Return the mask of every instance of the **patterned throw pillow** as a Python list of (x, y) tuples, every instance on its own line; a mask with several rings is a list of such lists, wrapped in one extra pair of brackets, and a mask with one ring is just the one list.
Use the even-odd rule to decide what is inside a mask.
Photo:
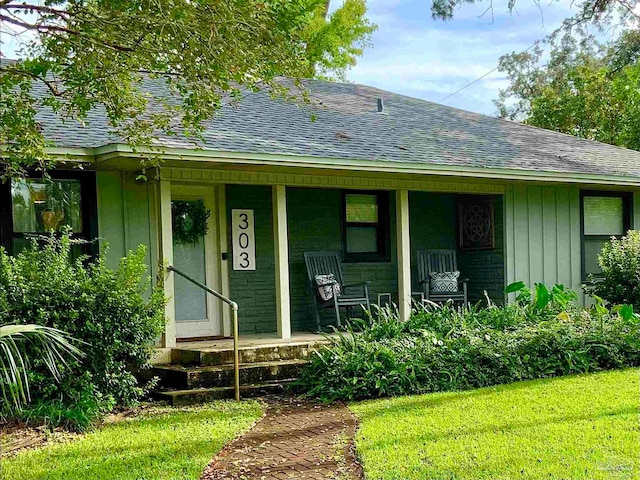
[(436, 272), (430, 273), (430, 290), (434, 293), (450, 293), (458, 291), (458, 278), (461, 272), (457, 271), (452, 272)]
[(334, 274), (326, 274), (322, 275), (316, 275), (315, 280), (317, 287), (317, 291), (319, 296), (323, 301), (327, 301), (332, 299), (335, 295), (340, 296), (341, 292), (341, 288), (340, 284), (336, 282)]

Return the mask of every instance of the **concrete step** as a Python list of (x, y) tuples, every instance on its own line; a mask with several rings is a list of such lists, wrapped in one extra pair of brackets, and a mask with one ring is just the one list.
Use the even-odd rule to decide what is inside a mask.
[[(234, 374), (233, 365), (201, 366), (170, 365), (157, 365), (153, 367), (152, 374), (160, 378), (160, 387), (179, 390), (188, 390), (196, 388), (233, 387), (234, 383)], [(297, 378), (301, 370), (309, 362), (305, 360), (295, 359), (293, 360), (286, 360), (248, 363), (240, 365), (240, 385), (255, 384)]]
[[(219, 399), (229, 399), (234, 398), (234, 387), (225, 387), (199, 388), (176, 390), (161, 390), (154, 392), (154, 396), (159, 399), (166, 401), (173, 406), (190, 405), (204, 403)], [(274, 382), (266, 382), (239, 386), (241, 398), (255, 397), (270, 394), (284, 393), (295, 379), (287, 379)]]
[[(274, 361), (304, 359), (308, 357), (322, 342), (299, 342), (280, 345), (276, 344), (259, 346), (243, 347), (239, 349), (239, 353), (240, 363), (244, 364), (260, 362), (270, 362)], [(188, 365), (216, 366), (233, 364), (233, 356), (234, 354), (232, 349), (208, 349), (204, 348), (199, 350), (180, 348), (179, 346), (171, 349), (171, 364)]]

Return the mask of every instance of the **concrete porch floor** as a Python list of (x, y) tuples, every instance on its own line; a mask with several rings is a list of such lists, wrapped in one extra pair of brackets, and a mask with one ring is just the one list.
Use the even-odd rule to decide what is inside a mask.
[[(325, 336), (320, 334), (308, 332), (294, 332), (291, 338), (287, 339), (281, 339), (274, 336), (274, 334), (245, 334), (239, 336), (239, 348), (268, 347), (275, 346), (308, 344), (325, 342)], [(194, 350), (208, 352), (224, 351), (233, 349), (233, 338), (224, 338), (214, 340), (186, 342), (178, 342), (174, 349), (185, 350)], [(334, 334), (327, 334), (330, 336), (336, 335)]]
[[(287, 339), (278, 338), (273, 334), (244, 334), (239, 336), (239, 349), (265, 348), (283, 346), (300, 346), (312, 344), (325, 343), (325, 335), (330, 337), (336, 335), (336, 333), (322, 334), (307, 332), (294, 332), (291, 338)], [(160, 347), (155, 348), (154, 356), (150, 363), (154, 365), (171, 363), (171, 350), (192, 351), (197, 351), (205, 353), (220, 352), (229, 351), (233, 349), (233, 338), (219, 338), (221, 339), (186, 342), (178, 342), (175, 347), (166, 348)]]

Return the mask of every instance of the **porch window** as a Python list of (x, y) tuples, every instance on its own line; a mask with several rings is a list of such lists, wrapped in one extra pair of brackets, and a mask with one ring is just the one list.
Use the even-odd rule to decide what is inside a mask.
[[(14, 255), (28, 245), (30, 236), (52, 232), (60, 232), (64, 226), (70, 227), (75, 238), (91, 239), (95, 237), (95, 209), (95, 176), (91, 173), (71, 173), (55, 172), (54, 177), (48, 180), (40, 178), (30, 178), (14, 179), (0, 186), (0, 195), (2, 199), (2, 224), (0, 228), (1, 243)], [(74, 254), (91, 253), (90, 249), (74, 246)]]
[(600, 271), (597, 258), (604, 244), (613, 236), (623, 236), (630, 228), (630, 197), (629, 193), (613, 192), (582, 192), (581, 198), (582, 216), (582, 262), (583, 278), (587, 279), (589, 274), (597, 275)]
[(389, 213), (388, 194), (384, 192), (358, 192), (344, 191), (343, 196), (343, 248), (344, 260), (350, 262), (376, 262), (389, 260)]

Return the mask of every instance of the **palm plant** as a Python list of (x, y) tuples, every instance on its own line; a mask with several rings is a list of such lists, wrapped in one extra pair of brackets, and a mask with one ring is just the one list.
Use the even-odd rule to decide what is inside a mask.
[(60, 367), (66, 365), (67, 361), (65, 357), (76, 359), (83, 356), (82, 352), (72, 343), (74, 339), (67, 333), (54, 328), (34, 324), (18, 325), (0, 325), (0, 387), (2, 398), (6, 404), (10, 404), (18, 410), (30, 400), (28, 377), (29, 362), (24, 352), (25, 342), (30, 342), (35, 345), (35, 349), (55, 379), (59, 381), (61, 375)]

